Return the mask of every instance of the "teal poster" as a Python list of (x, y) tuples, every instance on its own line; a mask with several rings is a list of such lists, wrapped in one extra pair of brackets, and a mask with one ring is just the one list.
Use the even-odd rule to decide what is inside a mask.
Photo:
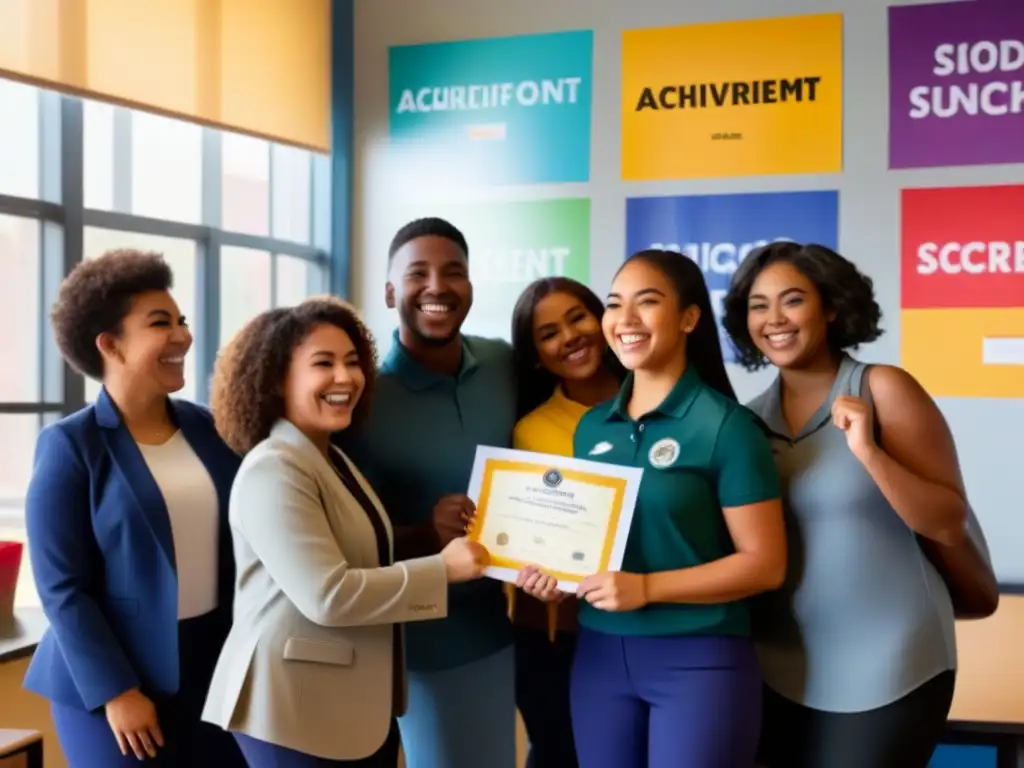
[(469, 272), (473, 287), (473, 305), (462, 330), (468, 334), (510, 340), (512, 313), (516, 300), (528, 284), (542, 277), (567, 276), (588, 285), (590, 274), (590, 200), (585, 198), (418, 205), (404, 211), (405, 220), (426, 216), (441, 216), (463, 231), (469, 246)]
[(589, 30), (393, 47), (389, 49), (389, 112), (391, 147), (416, 154), (434, 172), (445, 174), (446, 179), (485, 185), (578, 182), (589, 181), (592, 87), (593, 34)]

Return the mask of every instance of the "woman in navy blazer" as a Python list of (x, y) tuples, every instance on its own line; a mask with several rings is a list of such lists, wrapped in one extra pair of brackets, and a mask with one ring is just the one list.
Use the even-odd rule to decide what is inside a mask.
[(44, 429), (39, 436), (26, 505), (29, 553), (42, 605), (50, 624), (29, 666), (24, 687), (49, 699), (58, 736), (71, 768), (114, 768), (147, 759), (158, 766), (245, 765), (231, 737), (201, 721), (201, 711), (221, 646), (230, 628), (234, 567), (227, 511), (230, 489), (240, 461), (218, 436), (207, 409), (168, 396), (184, 386), (184, 360), (193, 339), (171, 295), (172, 273), (160, 255), (120, 250), (76, 266), (63, 283), (51, 317), (57, 344), (71, 367), (104, 383), (97, 402)]

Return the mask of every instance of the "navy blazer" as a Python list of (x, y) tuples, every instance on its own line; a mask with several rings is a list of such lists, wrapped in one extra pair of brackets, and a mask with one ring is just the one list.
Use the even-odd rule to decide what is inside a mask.
[[(171, 694), (179, 687), (178, 622), (178, 587), (172, 530), (164, 499), (136, 443), (105, 389), (95, 403), (44, 429), (39, 435), (26, 504), (28, 545), (35, 581), (49, 625), (32, 659), (24, 683), (25, 688), (60, 704), (92, 711), (134, 686), (150, 693)], [(224, 637), (229, 629), (235, 567), (227, 515), (230, 490), (241, 460), (218, 436), (209, 410), (187, 401), (170, 400), (172, 418), (211, 476), (218, 494), (220, 518), (218, 612), (224, 615)]]

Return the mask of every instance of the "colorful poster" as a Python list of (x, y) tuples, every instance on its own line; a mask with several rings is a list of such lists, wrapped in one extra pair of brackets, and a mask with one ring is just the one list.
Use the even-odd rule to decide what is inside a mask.
[(1024, 162), (1024, 3), (994, 0), (965, 1), (889, 7), (890, 89), (890, 168), (911, 168)]
[(842, 168), (843, 59), (842, 14), (823, 14), (623, 31), (622, 44), (622, 177), (626, 180), (645, 180), (839, 172)]
[(627, 200), (627, 254), (650, 248), (676, 251), (696, 261), (704, 273), (719, 326), (726, 361), (735, 362), (735, 351), (720, 324), (724, 301), (733, 275), (742, 261), (751, 251), (775, 241), (782, 240), (821, 244), (833, 248), (838, 248), (838, 194), (835, 190), (721, 195), (631, 198)]
[(1024, 397), (1024, 215), (1024, 185), (957, 188), (906, 189), (902, 191), (901, 276), (901, 330), (902, 364), (934, 396), (1013, 398)]
[(430, 171), (460, 178), (468, 184), (511, 184), (581, 182), (589, 181), (593, 35), (589, 30), (546, 34), (393, 47), (389, 49), (390, 133), (392, 148), (413, 153)]
[(567, 276), (588, 285), (590, 270), (590, 200), (582, 198), (463, 204), (442, 204), (419, 206), (408, 212), (408, 220), (422, 216), (442, 216), (463, 231), (469, 245), (469, 268), (474, 291), (473, 305), (463, 330), (470, 334), (510, 339), (512, 309), (525, 286), (537, 279), (550, 276)]

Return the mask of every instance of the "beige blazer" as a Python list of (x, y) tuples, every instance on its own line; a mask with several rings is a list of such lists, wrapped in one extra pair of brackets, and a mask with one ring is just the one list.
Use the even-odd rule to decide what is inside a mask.
[[(237, 569), (233, 626), (221, 653), (202, 718), (221, 727), (322, 758), (351, 761), (372, 755), (385, 741), (393, 717), (405, 711), (405, 679), (393, 680), (393, 627), (394, 623), (443, 618), (448, 609), (446, 569), (439, 555), (380, 566), (374, 529), (365, 511), (343, 484), (327, 459), (291, 422), (280, 420), (269, 436), (245, 457), (233, 485), (229, 507)], [(355, 467), (344, 457), (383, 521), (392, 547), (390, 523), (375, 493)]]

